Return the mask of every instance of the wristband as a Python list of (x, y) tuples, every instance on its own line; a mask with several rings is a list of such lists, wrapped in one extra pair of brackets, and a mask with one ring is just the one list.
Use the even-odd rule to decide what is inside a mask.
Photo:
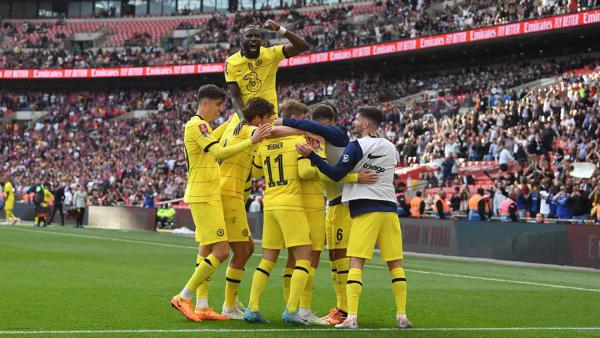
[(287, 31), (287, 29), (285, 27), (281, 26), (280, 26), (278, 31), (279, 31), (280, 34), (284, 35)]

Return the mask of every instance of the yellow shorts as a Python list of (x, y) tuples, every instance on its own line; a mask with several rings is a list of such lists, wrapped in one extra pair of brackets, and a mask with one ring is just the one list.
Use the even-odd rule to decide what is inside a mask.
[(387, 262), (403, 258), (402, 241), (402, 236), (400, 228), (400, 224), (397, 213), (393, 212), (371, 212), (352, 217), (352, 228), (348, 245), (347, 255), (350, 257), (359, 257), (371, 260), (376, 243), (379, 247), (382, 259)]
[(343, 204), (337, 204), (328, 208), (326, 216), (326, 233), (327, 245), (329, 250), (338, 249), (346, 249), (348, 246), (351, 222), (350, 213), (348, 207)]
[(7, 209), (9, 208), (5, 209), (5, 217), (7, 221), (10, 220), (14, 218), (13, 209), (14, 208)]
[(222, 195), (222, 203), (224, 214), (224, 218), (229, 242), (246, 242), (250, 240), (251, 236), (246, 214), (245, 205), (241, 198)]
[(190, 203), (189, 206), (196, 229), (195, 230), (195, 240), (202, 245), (207, 245), (219, 242), (228, 241), (228, 235), (224, 219), (222, 202), (220, 201), (215, 201), (195, 203)]
[(264, 214), (262, 244), (262, 248), (278, 250), (291, 247), (305, 245), (311, 245), (310, 230), (304, 211), (278, 210), (266, 210)]
[(325, 243), (325, 221), (326, 217), (325, 214), (325, 210), (318, 210), (314, 211), (304, 211), (308, 222), (309, 223), (310, 235), (312, 243), (312, 251), (322, 251)]

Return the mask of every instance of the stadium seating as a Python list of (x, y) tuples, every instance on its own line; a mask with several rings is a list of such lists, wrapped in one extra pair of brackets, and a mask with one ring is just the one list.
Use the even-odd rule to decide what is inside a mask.
[[(384, 99), (369, 94), (391, 88), (398, 95), (405, 95), (412, 80), (389, 78), (376, 80), (368, 76), (278, 86), (281, 99), (292, 98), (302, 100), (308, 104), (325, 100), (334, 101), (340, 112), (340, 123), (349, 126), (356, 104), (370, 103), (382, 107), (387, 114), (388, 121), (382, 125), (381, 132), (396, 144), (405, 164), (415, 163), (406, 170), (399, 171), (401, 181), (411, 176), (415, 188), (424, 188), (433, 196), (443, 183), (442, 171), (437, 169), (447, 156), (447, 146), (458, 141), (454, 156), (459, 159), (458, 174), (445, 189), (451, 195), (455, 185), (472, 176), (471, 192), (480, 187), (490, 189), (497, 181), (517, 190), (525, 182), (551, 190), (563, 184), (570, 184), (568, 165), (575, 159), (600, 163), (600, 151), (585, 136), (600, 140), (597, 118), (600, 82), (600, 60), (571, 58), (569, 62), (541, 63), (519, 66), (511, 72), (523, 75), (504, 82), (502, 68), (493, 67), (458, 73), (423, 75), (416, 79), (425, 83), (419, 90), (452, 87), (457, 80), (463, 83), (475, 77), (482, 80), (454, 90), (468, 102), (480, 102), (443, 115), (426, 105), (398, 103), (397, 96), (388, 96)], [(156, 190), (160, 201), (182, 196), (185, 183), (185, 162), (181, 153), (182, 116), (191, 115), (190, 104), (194, 99), (194, 88), (180, 90), (135, 92), (122, 90), (106, 93), (82, 92), (32, 92), (0, 91), (3, 104), (0, 109), (5, 117), (18, 110), (44, 110), (49, 114), (29, 129), (20, 129), (18, 124), (4, 125), (1, 140), (0, 162), (4, 170), (13, 174), (18, 194), (22, 194), (33, 181), (29, 168), (65, 168), (69, 171), (44, 170), (44, 181), (56, 183), (61, 179), (69, 183), (84, 182), (92, 193), (94, 205), (136, 205), (142, 202), (142, 194), (147, 188)], [(500, 138), (517, 159), (519, 145), (529, 151), (527, 145), (538, 139), (536, 133), (543, 130), (554, 133), (553, 128), (562, 132), (571, 128), (573, 119), (579, 120), (588, 110), (594, 117), (588, 117), (589, 127), (576, 127), (579, 134), (571, 143), (550, 133), (550, 148), (540, 152), (539, 147), (529, 154), (529, 166), (512, 163), (509, 174), (499, 172), (496, 160), (483, 160), (484, 156), (491, 153), (490, 144)], [(510, 93), (510, 88), (535, 77), (561, 75), (560, 82), (528, 90), (530, 94)], [(467, 125), (477, 113), (481, 117), (478, 132), (486, 142), (483, 153), (470, 154), (474, 135)], [(544, 100), (557, 99), (553, 106), (579, 107), (580, 115), (572, 116), (544, 110)], [(139, 120), (116, 120), (112, 118), (132, 111), (145, 109), (159, 112)], [(521, 108), (541, 109), (536, 116), (511, 116), (511, 105), (505, 102), (519, 105), (520, 114), (526, 111)], [(549, 115), (557, 119), (551, 127), (541, 128), (540, 124)], [(445, 135), (434, 140), (426, 141), (429, 134)], [(507, 116), (502, 126), (498, 126), (498, 116)], [(585, 159), (577, 151), (586, 146)], [(589, 191), (597, 185), (597, 180), (587, 185)], [(261, 195), (260, 183), (252, 196)], [(523, 128), (525, 118), (531, 127)], [(98, 158), (111, 158), (108, 164)], [(145, 135), (141, 144), (137, 135)]]
[[(445, 4), (441, 7), (441, 1), (426, 1), (420, 8), (417, 3), (387, 0), (380, 5), (367, 2), (345, 3), (341, 6), (311, 7), (288, 10), (251, 11), (241, 14), (222, 16), (210, 14), (203, 14), (188, 16), (93, 19), (69, 19), (63, 24), (41, 20), (7, 20), (13, 26), (0, 29), (0, 34), (5, 35), (1, 45), (4, 49), (4, 56), (0, 61), (0, 68), (60, 68), (71, 65), (56, 61), (68, 58), (83, 58), (88, 62), (72, 65), (77, 68), (104, 66), (103, 58), (89, 57), (90, 51), (84, 51), (78, 57), (76, 52), (63, 50), (62, 41), (74, 32), (90, 32), (102, 29), (108, 34), (99, 47), (121, 48), (137, 34), (148, 34), (149, 38), (136, 41), (136, 45), (157, 47), (168, 56), (152, 60), (151, 65), (163, 63), (172, 64), (212, 62), (219, 61), (236, 50), (241, 26), (265, 18), (273, 18), (290, 28), (301, 27), (296, 31), (310, 42), (313, 51), (333, 49), (420, 36), (442, 33), (565, 13), (579, 9), (565, 4), (538, 2), (534, 8), (520, 7), (512, 9), (512, 2), (502, 3), (483, 1), (473, 3), (465, 8), (458, 4)], [(164, 52), (160, 40), (182, 23), (186, 23), (199, 30), (199, 36), (211, 37), (219, 34), (225, 42), (229, 42), (231, 47), (214, 53), (213, 47), (178, 49), (171, 46)], [(110, 63), (124, 65), (139, 65), (137, 58), (120, 58)], [(32, 26), (46, 25), (48, 30), (25, 33), (25, 22)], [(365, 17), (358, 23), (346, 22), (348, 17)], [(42, 39), (48, 39), (50, 44), (36, 44)], [(223, 25), (207, 25), (212, 19)], [(27, 52), (20, 50), (14, 51), (15, 47), (28, 48)], [(52, 60), (48, 62), (48, 54), (53, 55)], [(433, 20), (433, 13), (441, 14)], [(381, 35), (375, 32), (377, 26)]]

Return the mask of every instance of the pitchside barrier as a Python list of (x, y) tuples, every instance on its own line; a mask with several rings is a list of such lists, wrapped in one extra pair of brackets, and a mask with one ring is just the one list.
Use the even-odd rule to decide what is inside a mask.
[[(562, 223), (542, 224), (523, 222), (500, 222), (496, 221), (478, 222), (463, 220), (443, 220), (420, 218), (401, 218), (404, 250), (413, 252), (516, 261), (600, 268), (600, 225), (572, 224)], [(84, 223), (94, 227), (113, 229), (134, 229), (155, 231), (155, 210), (132, 207), (89, 207), (89, 219)], [(176, 208), (175, 227), (186, 227), (194, 231), (194, 224), (188, 208)], [(262, 238), (263, 213), (248, 213), (248, 221), (254, 238)], [(33, 205), (17, 203), (15, 210), (16, 215), (24, 220), (33, 220)], [(3, 218), (3, 210), (0, 217)]]

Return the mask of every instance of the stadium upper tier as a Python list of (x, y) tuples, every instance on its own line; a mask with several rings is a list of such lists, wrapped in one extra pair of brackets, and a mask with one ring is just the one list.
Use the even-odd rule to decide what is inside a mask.
[[(386, 42), (465, 30), (586, 10), (599, 5), (597, 1), (592, 1), (580, 6), (575, 2), (544, 2), (523, 0), (518, 6), (514, 1), (479, 1), (442, 3), (438, 1), (410, 2), (389, 0), (375, 3), (367, 2), (345, 3), (341, 5), (287, 9), (237, 12), (233, 14), (218, 13), (187, 16), (127, 18), (47, 20), (5, 20), (0, 31), (0, 45), (3, 51), (0, 57), (0, 68), (11, 69), (54, 68), (76, 68), (189, 64), (220, 62), (239, 49), (239, 33), (241, 28), (253, 23), (262, 23), (268, 19), (273, 19), (304, 37), (311, 46), (311, 52), (328, 51), (341, 48)], [(552, 29), (586, 24), (585, 19), (565, 17), (558, 23), (552, 23)], [(269, 43), (281, 43), (281, 38), (273, 34), (266, 36)], [(471, 41), (466, 37), (458, 37), (457, 43)], [(533, 31), (544, 31), (549, 27), (542, 27)], [(600, 13), (597, 18), (592, 22), (600, 22)], [(432, 41), (434, 47), (440, 42)]]

